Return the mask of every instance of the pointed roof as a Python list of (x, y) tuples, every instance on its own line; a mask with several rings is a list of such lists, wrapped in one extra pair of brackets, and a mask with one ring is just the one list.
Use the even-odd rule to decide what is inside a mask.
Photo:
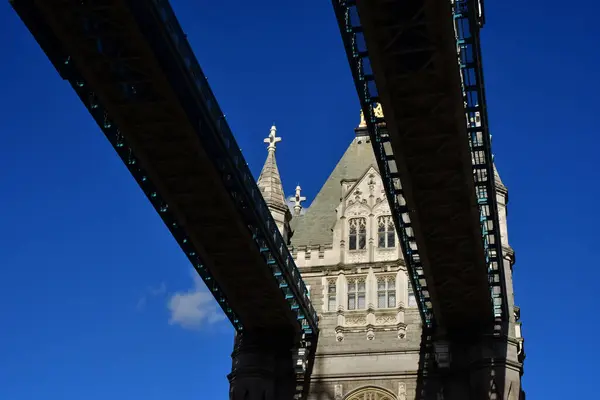
[(372, 146), (367, 137), (362, 136), (362, 131), (357, 129), (356, 136), (311, 204), (304, 215), (295, 217), (292, 221), (292, 228), (294, 232), (291, 243), (296, 246), (324, 245), (333, 243), (332, 230), (337, 220), (336, 210), (342, 198), (342, 181), (350, 181), (359, 180), (372, 165), (378, 172), (378, 168)]
[[(359, 181), (367, 172), (372, 165), (375, 170), (379, 171), (372, 146), (369, 139), (364, 117), (361, 110), (361, 122), (355, 130), (356, 136), (311, 204), (304, 215), (295, 216), (291, 222), (294, 233), (291, 240), (294, 246), (328, 245), (334, 240), (332, 230), (337, 220), (336, 208), (342, 200), (342, 181)], [(494, 164), (494, 176), (497, 187), (506, 191)], [(383, 114), (379, 107), (376, 112)]]
[(269, 136), (263, 141), (269, 144), (267, 158), (260, 174), (257, 184), (261, 191), (264, 199), (268, 206), (283, 210), (287, 210), (288, 208), (285, 198), (280, 175), (277, 165), (275, 154), (276, 144), (282, 139), (276, 136), (276, 128), (274, 124), (271, 128)]

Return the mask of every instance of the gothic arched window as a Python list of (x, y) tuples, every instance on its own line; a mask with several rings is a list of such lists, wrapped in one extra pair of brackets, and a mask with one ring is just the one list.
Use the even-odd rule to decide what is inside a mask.
[(327, 285), (327, 307), (328, 311), (335, 311), (336, 309), (336, 281), (334, 280), (328, 280)]
[(392, 275), (388, 277), (378, 277), (377, 284), (378, 308), (392, 308), (396, 307), (396, 292), (395, 279)]
[(354, 218), (349, 220), (349, 250), (361, 250), (366, 248), (366, 218)]
[(416, 307), (417, 305), (417, 303), (415, 295), (413, 290), (412, 285), (410, 281), (408, 281), (408, 307)]
[(375, 388), (366, 388), (350, 394), (345, 400), (396, 400), (395, 396), (384, 390)]
[(395, 232), (393, 218), (389, 215), (385, 216), (378, 217), (378, 248), (390, 248), (395, 247)]
[(348, 280), (348, 310), (362, 309), (366, 309), (366, 282), (364, 278), (354, 278)]

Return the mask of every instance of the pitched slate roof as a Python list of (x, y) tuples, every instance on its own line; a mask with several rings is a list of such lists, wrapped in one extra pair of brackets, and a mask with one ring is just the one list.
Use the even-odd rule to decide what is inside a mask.
[(359, 180), (371, 166), (378, 170), (377, 165), (371, 143), (367, 141), (369, 137), (357, 136), (352, 142), (346, 151), (304, 215), (292, 218), (292, 228), (294, 232), (291, 241), (294, 246), (326, 245), (333, 243), (333, 236), (332, 229), (337, 219), (336, 209), (341, 202), (342, 192), (341, 181), (346, 180)]

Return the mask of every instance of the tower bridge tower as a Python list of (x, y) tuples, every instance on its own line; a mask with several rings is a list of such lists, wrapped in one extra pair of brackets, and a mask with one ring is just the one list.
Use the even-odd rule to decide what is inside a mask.
[[(302, 211), (300, 186), (287, 205), (275, 157), (275, 147), (279, 140), (274, 126), (268, 138), (268, 155), (258, 182), (273, 215), (285, 237), (290, 238), (292, 254), (310, 291), (311, 301), (319, 314), (321, 330), (308, 400), (382, 400), (443, 399), (442, 383), (432, 376), (428, 393), (424, 396), (419, 381), (423, 376), (423, 359), (428, 356), (423, 352), (421, 321), (378, 168), (363, 115), (349, 146), (309, 207)], [(506, 219), (507, 190), (496, 171), (498, 201), (503, 243), (508, 243)], [(512, 340), (517, 341), (521, 360), (524, 356), (517, 306), (512, 322)], [(506, 260), (512, 272), (514, 252), (506, 245)], [(519, 391), (503, 396), (508, 400), (518, 400), (522, 395)], [(512, 298), (512, 277), (507, 278), (507, 287)]]

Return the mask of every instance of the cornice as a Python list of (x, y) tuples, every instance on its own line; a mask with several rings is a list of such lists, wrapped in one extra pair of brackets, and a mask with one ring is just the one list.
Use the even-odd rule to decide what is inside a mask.
[(400, 270), (406, 271), (406, 266), (403, 259), (395, 259), (397, 260), (356, 263), (349, 264), (347, 263), (339, 263), (331, 265), (305, 266), (299, 267), (299, 268), (302, 273), (307, 273), (336, 274), (343, 270), (346, 274), (350, 274), (345, 271), (351, 271), (352, 274), (366, 273), (370, 268), (377, 269), (382, 269), (382, 271), (374, 271), (376, 273), (382, 272), (383, 273), (388, 271), (383, 271), (386, 267), (396, 268)]

